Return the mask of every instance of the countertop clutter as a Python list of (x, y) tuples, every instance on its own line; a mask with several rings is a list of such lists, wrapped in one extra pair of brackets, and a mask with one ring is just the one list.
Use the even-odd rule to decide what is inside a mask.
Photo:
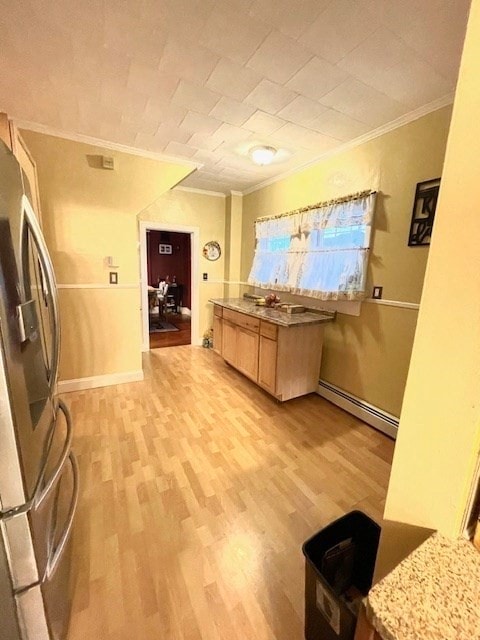
[(226, 299), (212, 299), (210, 302), (221, 307), (244, 313), (257, 318), (267, 320), (272, 323), (285, 327), (309, 324), (319, 324), (333, 321), (335, 318), (335, 312), (331, 312), (324, 310), (316, 312), (311, 311), (295, 314), (288, 314), (280, 310), (263, 306), (258, 306), (252, 301), (241, 298), (228, 298)]
[(414, 551), (371, 590), (365, 601), (367, 619), (383, 640), (471, 640), (480, 638), (480, 554), (470, 541), (463, 539), (449, 539), (436, 532)]

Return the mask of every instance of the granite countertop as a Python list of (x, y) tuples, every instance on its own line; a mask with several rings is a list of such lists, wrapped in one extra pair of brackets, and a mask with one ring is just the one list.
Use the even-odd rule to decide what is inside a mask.
[(257, 306), (253, 301), (242, 298), (229, 298), (225, 299), (211, 299), (209, 302), (232, 310), (248, 314), (248, 315), (262, 319), (278, 325), (289, 327), (307, 324), (319, 324), (333, 321), (335, 317), (335, 312), (321, 311), (315, 312), (311, 310), (303, 313), (289, 314), (283, 311), (262, 306)]
[(469, 540), (461, 539), (452, 540), (436, 532), (413, 552), (371, 590), (365, 601), (367, 618), (384, 640), (471, 640), (480, 638), (480, 554)]

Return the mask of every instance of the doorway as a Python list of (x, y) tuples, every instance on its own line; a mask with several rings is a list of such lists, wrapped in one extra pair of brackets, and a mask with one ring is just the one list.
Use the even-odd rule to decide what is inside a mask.
[(198, 260), (198, 229), (156, 222), (142, 222), (140, 224), (140, 242), (143, 350), (198, 343), (198, 318), (199, 312), (196, 267)]

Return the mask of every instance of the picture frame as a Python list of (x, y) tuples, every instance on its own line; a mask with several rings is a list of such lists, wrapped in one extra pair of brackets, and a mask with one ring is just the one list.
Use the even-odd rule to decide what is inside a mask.
[(410, 228), (408, 242), (408, 246), (427, 246), (430, 244), (441, 178), (434, 179), (418, 183), (417, 182), (415, 194)]

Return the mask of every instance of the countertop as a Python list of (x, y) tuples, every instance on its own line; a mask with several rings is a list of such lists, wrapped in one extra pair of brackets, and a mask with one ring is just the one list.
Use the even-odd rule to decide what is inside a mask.
[(310, 310), (303, 313), (291, 314), (275, 309), (262, 306), (257, 306), (253, 301), (242, 298), (229, 298), (225, 299), (212, 299), (208, 301), (222, 307), (247, 314), (251, 316), (259, 318), (281, 326), (289, 327), (310, 324), (319, 324), (333, 321), (335, 317), (335, 312), (323, 311), (314, 312)]
[(414, 551), (371, 590), (365, 601), (367, 618), (384, 640), (472, 640), (480, 638), (480, 553), (471, 542), (464, 539), (449, 539), (436, 532)]

